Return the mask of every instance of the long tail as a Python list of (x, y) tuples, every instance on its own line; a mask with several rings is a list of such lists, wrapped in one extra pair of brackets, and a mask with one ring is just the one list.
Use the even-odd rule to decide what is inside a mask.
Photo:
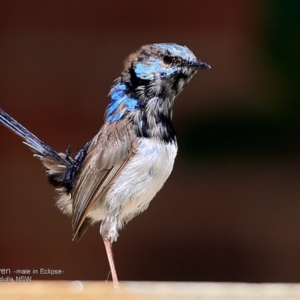
[(84, 148), (79, 151), (75, 157), (75, 159), (71, 159), (69, 152), (69, 147), (65, 153), (59, 153), (49, 146), (42, 141), (1, 109), (0, 110), (0, 122), (1, 122), (24, 140), (23, 143), (27, 145), (34, 152), (34, 156), (40, 159), (46, 169), (46, 173), (48, 176), (49, 182), (61, 191), (68, 193), (72, 190), (75, 178), (84, 159), (88, 148), (90, 143), (87, 143)]
[(62, 164), (68, 166), (69, 162), (64, 158), (60, 155), (53, 149), (38, 138), (23, 126), (10, 116), (1, 109), (0, 110), (0, 121), (6, 126), (10, 129), (16, 134), (23, 138), (25, 140), (24, 143), (31, 148), (31, 150), (35, 153), (34, 156), (41, 159), (46, 158)]

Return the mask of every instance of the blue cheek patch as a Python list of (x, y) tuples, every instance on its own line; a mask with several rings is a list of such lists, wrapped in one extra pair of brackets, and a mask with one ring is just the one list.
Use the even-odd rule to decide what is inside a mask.
[(141, 63), (141, 62), (136, 65), (134, 70), (137, 77), (141, 79), (147, 80), (151, 80), (154, 79), (154, 74), (159, 74), (160, 77), (164, 77), (174, 73), (178, 70), (176, 67), (172, 67), (174, 68), (162, 66), (159, 60), (153, 57), (149, 58), (150, 63), (146, 64), (147, 63)]
[(118, 83), (114, 88), (111, 93), (111, 102), (108, 107), (107, 114), (107, 121), (112, 123), (118, 121), (123, 117), (127, 110), (130, 112), (139, 107), (139, 105), (138, 100), (131, 98), (130, 98), (125, 94), (126, 86), (126, 85), (122, 83)]
[(153, 73), (155, 69), (153, 65), (147, 65), (143, 63), (138, 63), (135, 67), (134, 71), (135, 71), (136, 76), (141, 79), (148, 80), (154, 79), (153, 78)]

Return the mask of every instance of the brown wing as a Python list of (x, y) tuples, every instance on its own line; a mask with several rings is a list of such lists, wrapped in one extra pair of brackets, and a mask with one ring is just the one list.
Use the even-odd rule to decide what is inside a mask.
[(132, 129), (126, 120), (112, 124), (105, 124), (99, 133), (93, 140), (90, 146), (86, 157), (82, 165), (72, 192), (73, 206), (72, 224), (73, 228), (73, 240), (79, 240), (82, 235), (85, 231), (87, 226), (91, 221), (87, 216), (90, 211), (93, 207), (101, 198), (136, 151), (137, 145), (137, 140)]

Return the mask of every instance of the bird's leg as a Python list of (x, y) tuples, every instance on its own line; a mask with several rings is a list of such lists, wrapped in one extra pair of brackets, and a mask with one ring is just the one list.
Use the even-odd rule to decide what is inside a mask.
[(119, 283), (115, 266), (113, 256), (112, 248), (112, 244), (109, 238), (103, 237), (103, 241), (105, 246), (106, 251), (109, 263), (112, 276), (114, 288), (118, 289), (119, 287)]
[(116, 270), (113, 257), (112, 244), (112, 242), (117, 240), (118, 235), (117, 224), (118, 224), (117, 217), (112, 217), (109, 213), (103, 220), (100, 227), (100, 233), (103, 239), (108, 259), (111, 272), (113, 281), (113, 284), (115, 288), (119, 288), (119, 284)]

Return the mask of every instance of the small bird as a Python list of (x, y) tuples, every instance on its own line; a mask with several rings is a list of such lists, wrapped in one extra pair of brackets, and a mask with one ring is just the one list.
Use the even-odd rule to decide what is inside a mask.
[(65, 153), (59, 153), (46, 144), (1, 109), (0, 110), (0, 121), (15, 133), (23, 138), (24, 142), (34, 153), (34, 157), (40, 159), (44, 166), (50, 183), (54, 186), (59, 194), (59, 198), (56, 204), (62, 212), (72, 217), (73, 240), (79, 241), (91, 223), (101, 221), (100, 232), (103, 239), (111, 271), (114, 287), (118, 288), (119, 284), (112, 253), (112, 243), (118, 239), (118, 231), (129, 221), (147, 208), (150, 202), (163, 185), (171, 173), (177, 152), (177, 144), (175, 132), (172, 123), (172, 111), (175, 97), (179, 94), (199, 69), (210, 69), (209, 65), (199, 60), (195, 56), (186, 46), (173, 43), (157, 43), (142, 46), (138, 51), (131, 54), (124, 62), (124, 69), (120, 77), (116, 79), (109, 93), (110, 101), (105, 114), (104, 123), (99, 132), (72, 158), (68, 147)]

